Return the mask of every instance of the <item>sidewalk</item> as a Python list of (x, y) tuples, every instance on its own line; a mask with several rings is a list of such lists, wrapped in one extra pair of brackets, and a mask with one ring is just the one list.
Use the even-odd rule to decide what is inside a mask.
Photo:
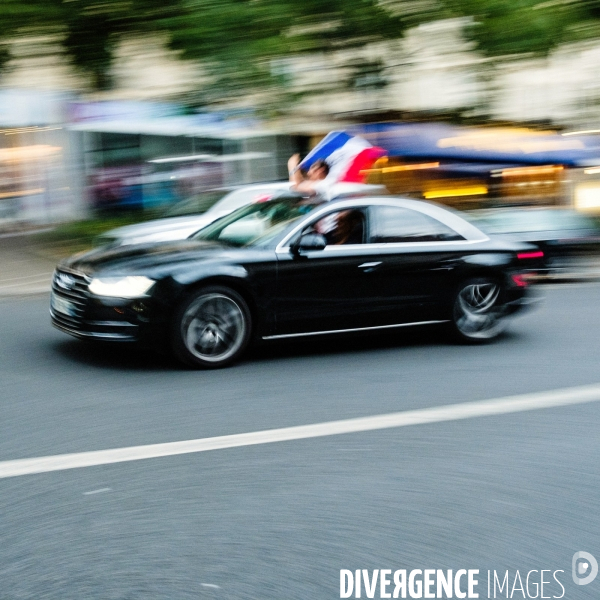
[(48, 293), (50, 289), (52, 274), (57, 261), (55, 257), (45, 256), (43, 250), (36, 241), (35, 235), (18, 234), (7, 236), (0, 236), (0, 297), (6, 297)]

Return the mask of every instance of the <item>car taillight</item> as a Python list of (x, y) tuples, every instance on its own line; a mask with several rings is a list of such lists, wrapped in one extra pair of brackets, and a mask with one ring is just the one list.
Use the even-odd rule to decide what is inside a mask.
[(518, 287), (527, 287), (530, 283), (526, 274), (514, 274), (511, 276), (514, 284)]
[(530, 252), (518, 253), (517, 256), (518, 259), (534, 259), (541, 258), (545, 257), (543, 251), (534, 251)]

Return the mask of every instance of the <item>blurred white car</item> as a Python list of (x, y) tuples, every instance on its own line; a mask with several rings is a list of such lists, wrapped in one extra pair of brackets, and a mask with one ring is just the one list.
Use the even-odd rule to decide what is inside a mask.
[(467, 216), (477, 227), (489, 235), (500, 236), (516, 241), (534, 244), (543, 252), (543, 266), (539, 273), (555, 279), (561, 278), (566, 279), (592, 275), (590, 269), (597, 272), (598, 258), (600, 251), (600, 229), (597, 222), (589, 216), (566, 207), (528, 207), (472, 211)]
[[(281, 192), (289, 191), (291, 185), (287, 182), (282, 182), (258, 184), (245, 186), (230, 190), (225, 189), (213, 191), (202, 195), (198, 198), (194, 198), (177, 203), (166, 213), (164, 218), (121, 227), (110, 230), (101, 235), (97, 240), (98, 245), (108, 245), (115, 246), (178, 240), (185, 239), (217, 219), (241, 207), (261, 199), (266, 199)], [(206, 211), (206, 203), (214, 202)], [(215, 203), (215, 195), (220, 198)]]
[[(109, 230), (97, 238), (97, 245), (114, 246), (172, 241), (185, 239), (216, 220), (246, 205), (254, 202), (267, 200), (276, 195), (290, 191), (290, 182), (282, 182), (255, 184), (244, 186), (231, 190), (216, 190), (198, 199), (185, 200), (174, 205), (163, 218)], [(385, 186), (353, 183), (338, 183), (331, 186), (330, 199), (365, 194), (386, 193)], [(223, 194), (208, 210), (203, 211), (202, 202), (214, 200), (214, 195), (209, 198), (210, 194)]]

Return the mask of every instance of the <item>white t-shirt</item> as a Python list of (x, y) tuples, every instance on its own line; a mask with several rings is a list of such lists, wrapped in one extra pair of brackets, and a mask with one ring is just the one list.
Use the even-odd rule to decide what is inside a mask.
[(332, 197), (332, 192), (336, 181), (327, 177), (325, 179), (315, 182), (314, 186), (315, 192), (325, 199), (329, 201)]

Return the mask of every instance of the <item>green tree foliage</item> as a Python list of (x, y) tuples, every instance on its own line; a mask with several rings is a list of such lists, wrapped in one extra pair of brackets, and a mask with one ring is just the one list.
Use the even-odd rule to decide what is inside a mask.
[(559, 44), (586, 38), (600, 36), (600, 1), (596, 0), (444, 0), (444, 4), (451, 14), (457, 14), (473, 18), (465, 33), (476, 43), (478, 49), (488, 56), (503, 56), (530, 53), (537, 55), (546, 55)]
[(304, 0), (300, 2), (289, 0), (180, 0), (179, 9), (171, 16), (159, 20), (159, 27), (169, 32), (172, 48), (178, 50), (184, 58), (201, 60), (213, 77), (213, 88), (222, 96), (235, 96), (240, 90), (282, 88), (286, 80), (285, 70), (276, 59), (300, 54), (328, 52), (362, 45), (369, 42), (400, 38), (406, 26), (402, 18), (391, 14), (374, 0), (328, 0)]
[(466, 33), (483, 53), (494, 56), (528, 53), (545, 54), (562, 42), (594, 36), (600, 37), (600, 0), (326, 0), (70, 0), (0, 0), (0, 68), (8, 61), (7, 42), (19, 35), (50, 33), (62, 36), (64, 50), (76, 66), (90, 74), (96, 89), (110, 88), (110, 69), (117, 44), (122, 35), (157, 32), (166, 34), (171, 48), (179, 51), (182, 58), (202, 61), (222, 95), (234, 95), (251, 88), (264, 89), (285, 83), (285, 70), (273, 67), (279, 59), (300, 54), (323, 53), (358, 47), (367, 43), (401, 38), (407, 27), (422, 21), (451, 16), (472, 17)]
[[(168, 15), (168, 9), (163, 8), (163, 3), (154, 0), (0, 0), (0, 43), (5, 43), (20, 36), (54, 35), (62, 37), (64, 50), (75, 66), (83, 70), (92, 77), (93, 84), (98, 90), (110, 87), (109, 71), (114, 55), (115, 47), (120, 35), (130, 32), (148, 31), (154, 28), (157, 15), (164, 16)], [(5, 53), (3, 57), (5, 61), (9, 58)]]
[(55, 0), (1, 0), (0, 5), (0, 43), (21, 34), (49, 32), (62, 34), (64, 49), (74, 64), (92, 75), (95, 86), (101, 90), (110, 86), (109, 73), (117, 41), (123, 34), (155, 31), (168, 34), (171, 48), (181, 51), (181, 57), (204, 61), (221, 80), (234, 88), (239, 85), (264, 85), (273, 78), (269, 65), (271, 59), (295, 53), (325, 51), (401, 36), (404, 26), (401, 18), (390, 14), (374, 0), (331, 0), (325, 4), (320, 0), (212, 0)]

